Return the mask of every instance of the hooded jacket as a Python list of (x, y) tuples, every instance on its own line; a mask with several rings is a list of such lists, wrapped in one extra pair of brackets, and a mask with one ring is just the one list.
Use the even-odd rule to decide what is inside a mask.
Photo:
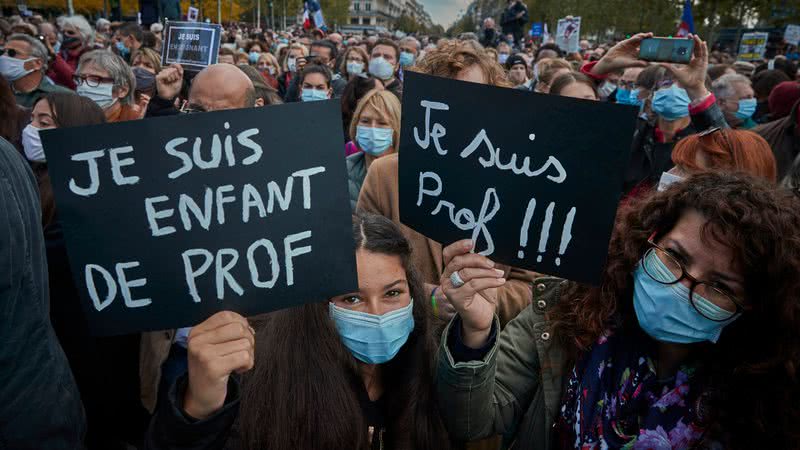
[(41, 210), (34, 175), (21, 156), (7, 140), (0, 139), (0, 449), (26, 450), (31, 449), (81, 449), (85, 428), (84, 413), (79, 394), (67, 361), (49, 320), (49, 299), (47, 263), (41, 221)]

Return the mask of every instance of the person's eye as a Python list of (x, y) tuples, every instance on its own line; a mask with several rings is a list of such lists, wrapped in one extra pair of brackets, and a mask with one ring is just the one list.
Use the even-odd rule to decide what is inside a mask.
[(665, 248), (667, 254), (668, 254), (678, 261), (683, 264), (687, 264), (687, 259), (685, 256), (675, 249), (669, 248)]
[(342, 302), (348, 305), (355, 305), (360, 304), (361, 300), (358, 296), (352, 295), (354, 296), (343, 297)]
[(388, 291), (386, 294), (387, 297), (397, 297), (399, 296), (404, 292), (398, 289), (395, 289)]

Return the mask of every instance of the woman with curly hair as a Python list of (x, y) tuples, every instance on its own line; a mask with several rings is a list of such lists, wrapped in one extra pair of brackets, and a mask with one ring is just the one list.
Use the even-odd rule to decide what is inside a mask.
[[(621, 209), (600, 287), (589, 287), (550, 277), (535, 280), (533, 303), (501, 332), (494, 314), (496, 291), (504, 282), (489, 269), (494, 264), (483, 256), (468, 253), (471, 243), (462, 241), (445, 248), (447, 267), (442, 276), (443, 290), (459, 312), (444, 333), (439, 355), (438, 388), (444, 421), (454, 439), (473, 439), (499, 432), (516, 441), (516, 448), (534, 449), (569, 448), (800, 448), (800, 390), (797, 371), (800, 364), (800, 236), (800, 199), (765, 180), (738, 174), (702, 173), (652, 196), (635, 200)], [(449, 279), (455, 271), (468, 283), (456, 289)]]

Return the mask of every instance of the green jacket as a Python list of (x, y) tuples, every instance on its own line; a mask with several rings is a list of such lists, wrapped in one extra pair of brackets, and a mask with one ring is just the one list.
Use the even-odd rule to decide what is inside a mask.
[(16, 103), (20, 106), (28, 108), (32, 108), (37, 99), (42, 96), (52, 92), (75, 92), (63, 87), (52, 83), (48, 77), (44, 76), (39, 85), (33, 90), (26, 93), (18, 92), (14, 92)]
[[(532, 303), (500, 332), (493, 347), (482, 360), (455, 363), (446, 342), (453, 322), (448, 325), (443, 335), (438, 357), (437, 388), (442, 417), (452, 438), (469, 441), (500, 434), (504, 435), (507, 443), (515, 440), (515, 448), (541, 450), (548, 450), (553, 447), (552, 428), (561, 403), (562, 377), (569, 369), (565, 367), (567, 355), (552, 334), (551, 325), (546, 316), (559, 299), (565, 280), (545, 276), (534, 280)], [(499, 320), (495, 318), (496, 326), (499, 330)]]

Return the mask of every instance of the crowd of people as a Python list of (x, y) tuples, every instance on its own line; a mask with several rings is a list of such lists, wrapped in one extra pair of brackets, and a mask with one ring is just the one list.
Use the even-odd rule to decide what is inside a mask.
[[(527, 41), (517, 26), (528, 14), (511, 0), (500, 29), (487, 17), (480, 31), (451, 38), (394, 34), (351, 35), (314, 29), (262, 30), (234, 23), (224, 28), (217, 63), (198, 72), (161, 64), (162, 24), (112, 23), (102, 18), (92, 24), (81, 16), (0, 18), (0, 273), (0, 448), (27, 449), (370, 449), (733, 448), (800, 448), (800, 82), (797, 64), (781, 57), (753, 64), (712, 49), (697, 35), (689, 64), (648, 63), (637, 57), (645, 32), (614, 42), (580, 42), (580, 52), (566, 53), (553, 43)], [(346, 162), (359, 290), (305, 305), (250, 318), (225, 310), (190, 328), (100, 338), (89, 335), (70, 268), (39, 130), (332, 99), (342, 104), (342, 156)], [(600, 287), (593, 287), (501, 264), (473, 252), (472, 241), (438, 243), (400, 223), (398, 172), (404, 73), (412, 72), (524, 91), (518, 95), (554, 95), (639, 108), (628, 168), (620, 175), (623, 191)], [(599, 156), (586, 154), (587, 166)]]

